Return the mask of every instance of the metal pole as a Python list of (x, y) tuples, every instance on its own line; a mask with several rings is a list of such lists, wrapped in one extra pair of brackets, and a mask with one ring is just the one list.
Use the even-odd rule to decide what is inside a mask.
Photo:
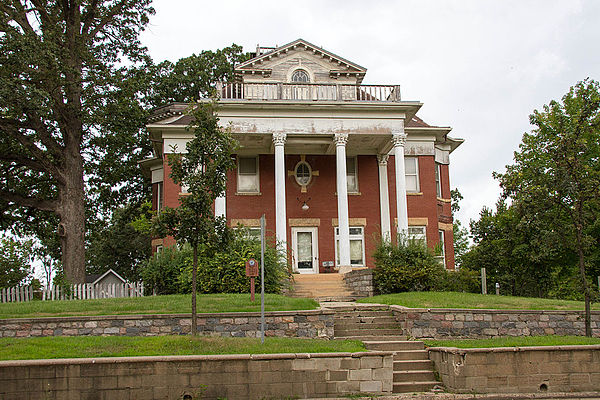
[(496, 295), (500, 295), (500, 285), (497, 281), (495, 285), (496, 291)]
[(481, 280), (482, 290), (482, 294), (485, 295), (487, 294), (487, 290), (486, 275), (486, 270), (485, 268), (481, 268)]
[(261, 235), (261, 344), (264, 344), (265, 316), (264, 315), (264, 264), (265, 242), (265, 215), (263, 214), (260, 219)]

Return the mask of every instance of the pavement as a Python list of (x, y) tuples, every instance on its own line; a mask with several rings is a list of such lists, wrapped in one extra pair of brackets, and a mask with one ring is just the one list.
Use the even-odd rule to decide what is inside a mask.
[(466, 394), (444, 393), (410, 393), (376, 396), (378, 395), (369, 395), (362, 397), (358, 397), (355, 395), (348, 395), (344, 397), (321, 399), (309, 399), (312, 400), (346, 400), (350, 399), (357, 400), (369, 400), (373, 399), (382, 400), (556, 400), (560, 399), (577, 400), (600, 400), (600, 392), (583, 392), (579, 393), (511, 393), (489, 394)]

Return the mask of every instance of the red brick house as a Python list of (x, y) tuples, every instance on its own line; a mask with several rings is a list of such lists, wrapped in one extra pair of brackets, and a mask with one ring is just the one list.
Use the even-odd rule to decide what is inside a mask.
[[(423, 103), (401, 99), (399, 85), (361, 85), (367, 69), (300, 39), (277, 48), (258, 48), (254, 58), (236, 67), (239, 83), (220, 85), (221, 94), (219, 115), (222, 126), (230, 126), (235, 137), (240, 143), (236, 170), (229, 173), (226, 194), (215, 202), (215, 213), (226, 217), (230, 226), (258, 227), (260, 215), (265, 214), (268, 232), (287, 246), (295, 272), (303, 273), (324, 273), (374, 265), (371, 254), (379, 237), (395, 238), (398, 231), (425, 240), (431, 248), (442, 242), (445, 267), (454, 269), (452, 221), (450, 207), (449, 156), (463, 141), (447, 136), (452, 128), (429, 125), (415, 115)], [(165, 157), (174, 148), (183, 149), (192, 135), (184, 130), (191, 120), (184, 113), (186, 104), (172, 104), (156, 110), (148, 125), (155, 148), (155, 158), (144, 162), (143, 167), (152, 174), (155, 208), (177, 206), (183, 189), (171, 181)], [(153, 240), (153, 248), (173, 244), (171, 238)]]

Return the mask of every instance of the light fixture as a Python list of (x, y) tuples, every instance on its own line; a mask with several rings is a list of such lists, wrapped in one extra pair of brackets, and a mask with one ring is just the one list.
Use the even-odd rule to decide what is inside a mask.
[(311, 200), (310, 196), (308, 199), (304, 200), (300, 200), (300, 198), (297, 198), (298, 201), (303, 203), (302, 204), (301, 208), (303, 211), (307, 211), (310, 208), (308, 204), (306, 203)]

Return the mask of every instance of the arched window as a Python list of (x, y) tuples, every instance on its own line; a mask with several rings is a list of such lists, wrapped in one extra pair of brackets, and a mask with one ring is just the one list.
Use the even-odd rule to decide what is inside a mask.
[(295, 171), (295, 178), (297, 182), (300, 186), (307, 186), (310, 181), (312, 176), (312, 172), (309, 164), (304, 161), (300, 161), (296, 166)]
[(307, 72), (301, 69), (297, 69), (299, 70), (294, 71), (291, 77), (291, 81), (294, 82), (304, 83), (308, 83), (310, 80), (309, 76)]

